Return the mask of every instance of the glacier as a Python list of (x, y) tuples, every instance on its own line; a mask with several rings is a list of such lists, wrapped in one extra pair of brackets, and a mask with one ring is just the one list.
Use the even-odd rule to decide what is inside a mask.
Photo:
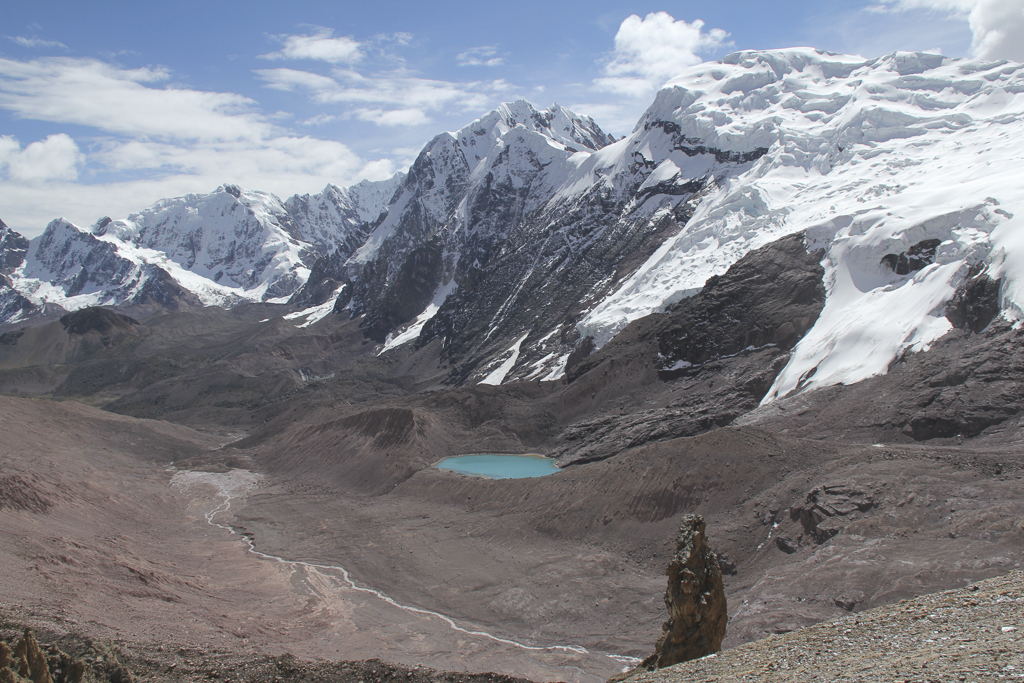
[[(993, 279), (1002, 278), (1003, 314), (1017, 321), (1023, 309), (1021, 225), (1024, 191), (1017, 177), (1024, 151), (1017, 143), (1024, 114), (1024, 67), (1014, 63), (954, 59), (932, 54), (899, 53), (868, 60), (808, 49), (738, 53), (717, 62), (698, 65), (670, 81), (607, 166), (621, 162), (626, 150), (639, 149), (657, 169), (651, 177), (663, 177), (691, 162), (693, 149), (670, 149), (650, 143), (652, 129), (668, 127), (696, 146), (745, 154), (766, 150), (746, 171), (722, 180), (683, 228), (610, 295), (593, 307), (577, 327), (601, 347), (630, 321), (659, 310), (700, 289), (710, 276), (721, 274), (742, 255), (784, 235), (806, 231), (809, 249), (821, 249), (826, 275), (827, 304), (817, 323), (800, 343), (764, 401), (770, 401), (799, 389), (858, 381), (884, 372), (901, 353), (924, 349), (950, 329), (944, 307), (973, 264), (984, 264)], [(897, 275), (882, 262), (930, 239), (939, 240), (934, 262), (914, 273)]]

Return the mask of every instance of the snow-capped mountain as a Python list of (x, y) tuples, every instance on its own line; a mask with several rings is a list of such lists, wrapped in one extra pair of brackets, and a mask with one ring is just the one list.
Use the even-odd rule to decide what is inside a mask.
[(304, 282), (314, 255), (311, 245), (302, 239), (290, 215), (281, 201), (272, 195), (256, 191), (245, 191), (233, 185), (223, 185), (211, 194), (201, 195), (191, 194), (183, 197), (163, 200), (123, 220), (101, 220), (91, 229), (95, 236), (109, 235), (130, 246), (162, 252), (171, 261), (193, 274), (231, 289), (241, 290), (258, 299), (286, 298)]
[(30, 242), (19, 234), (11, 230), (0, 220), (0, 321), (10, 321), (15, 322), (31, 315), (35, 309), (35, 305), (14, 288), (14, 284), (10, 276), (22, 263)]
[[(342, 189), (332, 185), (317, 195), (294, 196), (284, 203), (272, 194), (225, 185), (212, 192), (163, 200), (122, 220), (103, 218), (87, 230), (60, 218), (50, 223), (42, 235), (30, 241), (5, 228), (0, 246), (11, 287), (36, 306), (51, 304), (71, 311), (89, 305), (116, 305), (126, 303), (229, 305), (243, 301), (287, 301), (302, 287), (320, 259), (333, 257), (345, 260), (366, 238), (368, 222), (380, 216), (403, 177), (403, 173), (385, 181), (368, 182)], [(4, 315), (4, 322), (15, 322), (13, 315)]]
[(1014, 177), (1023, 151), (1009, 142), (1022, 134), (1021, 65), (944, 58), (940, 55), (897, 53), (873, 61), (796, 48), (770, 52), (743, 52), (688, 70), (662, 90), (629, 137), (601, 148), (555, 154), (556, 139), (538, 145), (537, 130), (510, 130), (494, 138), (492, 150), (462, 167), (456, 144), (465, 134), (434, 139), (409, 176), (425, 185), (401, 198), (356, 259), (372, 268), (373, 292), (413, 292), (414, 296), (386, 295), (405, 306), (398, 316), (380, 314), (382, 298), (363, 304), (378, 335), (392, 330), (389, 346), (417, 335), (393, 333), (394, 325), (410, 319), (422, 326), (417, 343), (443, 338), (455, 382), (560, 377), (572, 353), (600, 347), (631, 320), (661, 310), (700, 290), (709, 277), (722, 274), (744, 254), (788, 234), (806, 231), (810, 249), (825, 249), (827, 305), (766, 397), (766, 401), (801, 388), (855, 381), (883, 372), (903, 352), (923, 349), (953, 326), (945, 308), (969, 277), (1002, 281), (1002, 308), (1008, 317), (1021, 315), (1015, 225), (1023, 196)]
[[(618, 290), (595, 306), (578, 327), (600, 345), (630, 320), (662, 308), (694, 291), (750, 250), (791, 232), (806, 231), (810, 249), (825, 249), (826, 307), (766, 396), (767, 401), (801, 388), (853, 382), (881, 373), (904, 351), (924, 349), (953, 326), (945, 315), (947, 304), (971, 274), (1002, 281), (1002, 310), (1016, 320), (1022, 312), (1020, 222), (1024, 205), (1024, 192), (1015, 178), (1024, 150), (1011, 142), (1024, 134), (1024, 69), (1020, 64), (950, 59), (931, 54), (898, 53), (870, 60), (804, 49), (769, 52), (743, 52), (688, 70), (663, 89), (630, 138), (631, 146), (651, 151), (655, 178), (702, 157), (701, 147), (764, 155), (744, 173), (718, 182), (720, 188), (705, 199), (684, 229), (667, 241)], [(650, 131), (656, 131), (671, 144), (652, 145)]]
[[(785, 236), (803, 233), (810, 251), (822, 250), (826, 302), (773, 383), (765, 402), (809, 387), (854, 382), (883, 372), (907, 351), (923, 350), (955, 325), (977, 327), (981, 318), (964, 313), (977, 292), (996, 293), (1004, 318), (1024, 317), (1024, 243), (1017, 225), (1024, 214), (1024, 189), (1015, 179), (1024, 151), (1014, 142), (1024, 134), (1024, 68), (1020, 64), (952, 59), (930, 54), (898, 53), (870, 60), (805, 49), (737, 53), (682, 73), (662, 90), (630, 135), (616, 142), (590, 119), (556, 105), (542, 111), (523, 101), (506, 104), (456, 132), (439, 134), (425, 146), (406, 176), (279, 201), (271, 195), (224, 185), (214, 193), (166, 200), (121, 221), (103, 220), (88, 231), (56, 221), (24, 251), (23, 264), (6, 270), (11, 289), (34, 303), (122, 302), (138, 295), (140, 283), (154, 276), (207, 304), (251, 300), (291, 303), (360, 317), (366, 335), (382, 343), (381, 353), (439, 342), (453, 383), (500, 383), (518, 379), (558, 379), (575, 361), (602, 347), (630, 322), (690, 297), (745, 255)], [(667, 369), (684, 361), (669, 354), (660, 360)]]
[[(439, 134), (421, 151), (384, 219), (346, 265), (349, 275), (355, 279), (352, 310), (367, 314), (367, 328), (379, 339), (429, 308), (435, 311), (447, 293), (459, 283), (454, 274), (460, 263), (465, 271), (467, 262), (460, 258), (462, 243), (470, 237), (474, 219), (493, 214), (485, 196), (471, 204), (470, 195), (479, 196), (478, 187), (496, 182), (491, 167), (495, 164), (517, 164), (523, 169), (514, 183), (523, 203), (518, 212), (544, 201), (564, 178), (565, 170), (559, 171), (578, 150), (592, 151), (612, 141), (593, 120), (556, 105), (540, 112), (524, 100), (504, 105), (458, 131)], [(516, 150), (523, 145), (530, 147), (529, 160), (519, 159)], [(547, 179), (535, 187), (538, 173)], [(545, 168), (554, 161), (556, 168)], [(504, 215), (506, 222), (515, 218)]]

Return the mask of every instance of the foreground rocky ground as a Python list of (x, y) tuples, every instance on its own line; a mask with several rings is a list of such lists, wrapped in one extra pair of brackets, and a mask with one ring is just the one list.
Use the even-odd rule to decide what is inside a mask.
[(715, 683), (729, 681), (770, 681), (774, 683), (876, 682), (977, 681), (1024, 679), (1024, 573), (1016, 571), (1005, 576), (979, 582), (964, 588), (922, 596), (785, 634), (770, 636), (714, 655), (629, 679), (633, 683)]
[[(780, 635), (774, 635), (700, 659), (648, 673), (640, 673), (627, 680), (633, 683), (713, 683), (725, 681), (770, 681), (774, 683), (857, 682), (891, 681), (897, 683), (1012, 680), (1024, 678), (1024, 573), (1016, 571), (1004, 576), (979, 582), (965, 588), (927, 595)], [(37, 634), (44, 655), (50, 660), (56, 681), (70, 680), (60, 664), (78, 661), (90, 680), (118, 683), (133, 681), (185, 681), (216, 680), (261, 683), (524, 683), (526, 679), (492, 673), (480, 674), (440, 672), (423, 666), (399, 667), (376, 660), (353, 662), (306, 661), (287, 654), (274, 657), (247, 654), (225, 649), (201, 649), (173, 645), (145, 646), (93, 640), (74, 633), (43, 629)], [(23, 633), (8, 615), (0, 627), (0, 640), (14, 650)]]
[[(289, 654), (278, 656), (252, 656), (228, 650), (205, 650), (173, 646), (130, 647), (112, 640), (95, 640), (76, 633), (62, 633), (49, 629), (26, 633), (7, 621), (0, 625), (0, 681), (19, 683), (23, 680), (35, 683), (51, 680), (55, 683), (132, 683), (136, 681), (190, 681), (213, 680), (258, 683), (531, 683), (525, 679), (493, 673), (476, 674), (444, 672), (424, 667), (399, 667), (377, 660), (346, 662), (317, 662), (299, 659)], [(22, 663), (22, 678), (14, 678), (11, 674), (19, 674), (17, 656), (19, 644), (30, 642), (27, 668)], [(2, 658), (4, 644), (15, 653), (14, 661), (9, 663)]]

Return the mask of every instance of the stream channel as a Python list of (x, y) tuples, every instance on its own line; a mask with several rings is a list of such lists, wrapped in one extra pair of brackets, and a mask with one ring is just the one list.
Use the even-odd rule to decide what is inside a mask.
[[(251, 537), (246, 534), (238, 534), (228, 521), (233, 501), (242, 502), (263, 480), (263, 476), (243, 469), (220, 473), (177, 470), (171, 467), (171, 485), (191, 500), (190, 509), (197, 510), (209, 524), (239, 537), (246, 545), (249, 553), (258, 558), (283, 564), (293, 572), (293, 583), (302, 591), (317, 598), (329, 607), (344, 606), (344, 612), (352, 612), (352, 601), (377, 600), (386, 609), (399, 610), (396, 623), (410, 620), (435, 620), (430, 632), (443, 624), (453, 636), (452, 641), (441, 646), (448, 652), (464, 652), (467, 670), (499, 670), (502, 665), (518, 669), (513, 675), (533, 675), (535, 680), (561, 680), (576, 683), (595, 683), (608, 677), (596, 674), (595, 669), (622, 671), (640, 662), (635, 658), (590, 650), (577, 645), (538, 645), (522, 642), (461, 624), (451, 617), (431, 610), (398, 602), (381, 591), (356, 583), (344, 566), (292, 560), (257, 550)], [(424, 629), (411, 623), (404, 623), (399, 626), (424, 635), (414, 639), (422, 641), (425, 637)], [(538, 457), (504, 456), (527, 460), (544, 460), (550, 470), (554, 461)], [(423, 661), (429, 661), (428, 653), (407, 652), (409, 656), (423, 655)], [(379, 613), (369, 620), (381, 626)], [(531, 665), (523, 666), (530, 659)]]

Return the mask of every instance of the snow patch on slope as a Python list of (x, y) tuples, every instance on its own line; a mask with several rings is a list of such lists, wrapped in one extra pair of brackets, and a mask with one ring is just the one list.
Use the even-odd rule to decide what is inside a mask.
[(452, 279), (436, 291), (430, 304), (411, 322), (397, 334), (392, 333), (387, 336), (384, 346), (376, 355), (380, 355), (392, 349), (414, 340), (418, 337), (425, 324), (434, 317), (444, 302), (457, 288), (457, 283)]
[(521, 346), (529, 334), (528, 332), (520, 337), (508, 350), (509, 357), (477, 384), (501, 385), (505, 378), (515, 365), (519, 356)]
[(326, 317), (334, 310), (337, 300), (344, 289), (347, 285), (343, 284), (324, 303), (282, 316), (286, 320), (296, 320), (302, 318), (305, 320), (301, 323), (297, 323), (296, 327), (301, 328), (305, 328), (310, 326)]

